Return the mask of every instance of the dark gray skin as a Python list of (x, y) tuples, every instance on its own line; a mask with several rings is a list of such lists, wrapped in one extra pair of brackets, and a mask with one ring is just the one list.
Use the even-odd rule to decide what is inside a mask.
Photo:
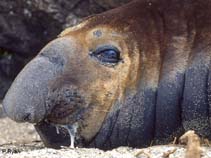
[(68, 125), (78, 123), (78, 131), (75, 146), (95, 147), (106, 149), (122, 146), (142, 147), (148, 145), (153, 141), (157, 143), (169, 142), (186, 131), (192, 129), (202, 137), (211, 138), (210, 122), (211, 92), (211, 20), (211, 1), (184, 0), (158, 0), (153, 2), (143, 1), (134, 1), (122, 7), (91, 17), (78, 26), (66, 30), (56, 39), (47, 45), (23, 70), (17, 77), (4, 99), (3, 103), (4, 109), (8, 116), (14, 120), (20, 122), (26, 121), (36, 124), (35, 127), (46, 146), (56, 148), (63, 146), (70, 145), (70, 139), (67, 132), (56, 133), (55, 124)]

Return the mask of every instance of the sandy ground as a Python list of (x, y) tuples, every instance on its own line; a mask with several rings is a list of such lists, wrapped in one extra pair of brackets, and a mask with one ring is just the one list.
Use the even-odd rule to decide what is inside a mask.
[[(91, 149), (77, 148), (73, 149), (69, 148), (64, 148), (60, 150), (49, 149), (44, 147), (40, 139), (33, 126), (33, 125), (26, 123), (17, 123), (7, 118), (2, 111), (1, 106), (0, 107), (0, 158), (41, 158), (39, 157), (46, 158), (104, 158), (188, 158), (185, 155), (186, 149), (182, 146), (169, 145), (163, 146), (155, 146), (143, 149), (134, 149), (127, 147), (120, 147), (107, 152), (97, 149)], [(201, 158), (211, 158), (211, 148), (203, 147), (202, 150)], [(193, 158), (195, 157), (190, 157)]]
[(35, 130), (33, 126), (29, 124), (25, 123), (21, 124), (15, 122), (7, 118), (2, 118), (4, 119), (0, 119), (0, 130), (1, 128), (0, 137), (0, 145), (9, 144), (26, 144), (28, 143), (40, 141), (40, 139)]
[(6, 117), (2, 110), (1, 105), (0, 106), (0, 141), (0, 145), (13, 144), (25, 144), (33, 142), (37, 142), (41, 140), (40, 139), (33, 126), (33, 125), (26, 123), (17, 123), (13, 121)]

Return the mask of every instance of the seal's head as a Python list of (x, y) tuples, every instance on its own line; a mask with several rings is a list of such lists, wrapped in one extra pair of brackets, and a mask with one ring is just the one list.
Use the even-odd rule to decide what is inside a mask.
[[(46, 145), (52, 147), (57, 147), (70, 144), (67, 133), (67, 131), (58, 133), (55, 127), (59, 126), (68, 127), (72, 125), (77, 125), (77, 138), (86, 145), (93, 141), (96, 137), (105, 122), (111, 122), (108, 118), (117, 114), (118, 109), (122, 108), (122, 104), (127, 96), (127, 100), (131, 100), (131, 96), (136, 93), (137, 88), (140, 84), (140, 76), (144, 73), (141, 84), (145, 87), (150, 86), (152, 87), (157, 83), (159, 74), (159, 64), (158, 55), (150, 53), (156, 51), (158, 44), (154, 41), (160, 38), (154, 29), (154, 24), (151, 20), (151, 14), (147, 10), (148, 5), (141, 10), (136, 7), (136, 2), (114, 10), (89, 18), (77, 26), (67, 29), (60, 34), (58, 38), (54, 40), (44, 47), (41, 51), (20, 73), (9, 90), (4, 99), (3, 104), (5, 111), (9, 117), (16, 121), (21, 122), (27, 121), (35, 124), (37, 130)], [(130, 108), (137, 103), (133, 101), (126, 106)], [(122, 122), (119, 127), (124, 127)], [(113, 128), (114, 125), (109, 126), (108, 128)], [(134, 113), (131, 109), (131, 116)], [(142, 116), (137, 113), (137, 117)], [(145, 22), (146, 17), (149, 19)], [(125, 121), (127, 125), (130, 123)], [(116, 120), (112, 117), (111, 120)]]
[(51, 146), (68, 144), (69, 139), (66, 139), (62, 133), (57, 135), (54, 125), (65, 125), (78, 124), (78, 136), (86, 142), (90, 142), (100, 129), (111, 107), (117, 102), (121, 101), (124, 96), (125, 87), (132, 87), (129, 85), (135, 85), (138, 74), (139, 62), (139, 50), (137, 45), (136, 36), (132, 30), (132, 26), (133, 19), (126, 22), (126, 18), (119, 14), (119, 9), (114, 11), (95, 16), (72, 28), (67, 29), (61, 33), (59, 37), (48, 44), (21, 72), (17, 77), (4, 99), (3, 104), (5, 111), (9, 117), (16, 121), (20, 122), (27, 121), (35, 124), (38, 131), (46, 144), (46, 145)]

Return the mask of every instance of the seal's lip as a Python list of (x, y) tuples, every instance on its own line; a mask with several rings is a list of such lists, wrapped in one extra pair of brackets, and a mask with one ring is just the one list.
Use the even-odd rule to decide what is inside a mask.
[(73, 113), (69, 113), (69, 115), (60, 117), (57, 117), (53, 115), (51, 115), (52, 113), (46, 116), (44, 120), (46, 122), (51, 124), (64, 125), (69, 125), (74, 124), (74, 123), (83, 121), (84, 119), (85, 114), (89, 111), (90, 107), (84, 107), (86, 108), (82, 108), (75, 110)]
[(47, 118), (45, 118), (45, 119), (37, 123), (33, 123), (33, 125), (39, 125), (43, 123), (44, 122), (49, 124), (53, 126), (63, 126), (72, 125), (80, 122), (76, 121), (70, 123), (64, 124), (60, 123), (62, 124), (55, 122), (54, 122), (50, 120)]
[(44, 123), (52, 124), (51, 123), (46, 117), (45, 119), (44, 119), (37, 123), (30, 123), (33, 124), (34, 126), (38, 126)]

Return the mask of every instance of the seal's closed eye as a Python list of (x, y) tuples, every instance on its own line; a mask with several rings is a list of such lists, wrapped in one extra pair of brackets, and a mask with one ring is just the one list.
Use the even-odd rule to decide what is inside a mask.
[(93, 51), (91, 51), (90, 56), (93, 57), (99, 61), (99, 62), (109, 64), (116, 64), (121, 60), (120, 56), (120, 52), (116, 47), (112, 46), (108, 45), (110, 46), (102, 46)]

